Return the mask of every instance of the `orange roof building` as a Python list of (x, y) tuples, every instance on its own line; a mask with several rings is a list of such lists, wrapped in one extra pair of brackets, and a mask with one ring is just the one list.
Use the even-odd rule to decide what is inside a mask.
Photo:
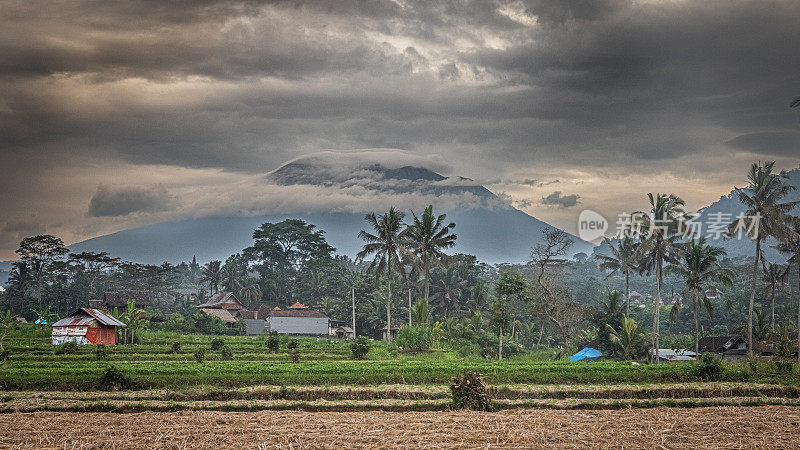
[(287, 308), (290, 309), (307, 309), (308, 307), (302, 304), (298, 301), (297, 301), (292, 305)]

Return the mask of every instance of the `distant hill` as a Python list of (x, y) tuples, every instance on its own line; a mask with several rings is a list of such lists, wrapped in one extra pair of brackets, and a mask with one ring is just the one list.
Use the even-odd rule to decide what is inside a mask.
[[(521, 211), (509, 206), (488, 189), (466, 178), (458, 177), (448, 178), (423, 167), (366, 162), (355, 167), (351, 164), (345, 167), (322, 158), (313, 157), (290, 162), (265, 177), (265, 182), (286, 186), (299, 185), (321, 186), (337, 189), (356, 185), (379, 194), (412, 196), (417, 195), (459, 197), (468, 198), (470, 204), (447, 211), (448, 219), (456, 223), (457, 245), (453, 251), (473, 254), (486, 263), (519, 263), (528, 259), (531, 248), (539, 241), (540, 230), (551, 226)], [(324, 212), (313, 213), (273, 214), (255, 217), (226, 217), (216, 216), (161, 223), (130, 229), (69, 245), (71, 251), (106, 251), (114, 256), (137, 262), (152, 263), (189, 261), (195, 254), (200, 261), (225, 258), (252, 244), (252, 231), (266, 221), (274, 222), (289, 218), (300, 218), (324, 230), (329, 241), (340, 253), (354, 257), (362, 244), (356, 233), (365, 226), (364, 213)], [(593, 244), (575, 238), (572, 253), (591, 253)]]
[[(734, 218), (739, 214), (745, 211), (745, 207), (739, 200), (737, 195), (733, 189), (729, 194), (723, 196), (717, 201), (699, 210), (700, 216), (699, 221), (704, 224), (703, 234), (707, 231), (706, 225), (711, 219), (713, 214), (727, 214)], [(713, 240), (714, 245), (724, 247), (730, 257), (750, 257), (754, 255), (756, 245), (748, 239)], [(788, 178), (786, 182), (797, 188), (782, 201), (800, 201), (800, 167), (787, 172)], [(787, 257), (771, 247), (778, 242), (771, 238), (762, 247), (768, 260), (776, 262), (785, 262)], [(800, 215), (800, 207), (793, 209), (793, 214)], [(743, 189), (748, 186), (738, 186)]]

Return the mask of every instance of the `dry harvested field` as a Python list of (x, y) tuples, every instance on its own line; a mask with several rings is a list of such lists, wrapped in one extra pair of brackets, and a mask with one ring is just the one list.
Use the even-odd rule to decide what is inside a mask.
[(0, 414), (0, 447), (53, 448), (218, 448), (235, 447), (324, 448), (350, 446), (371, 448), (382, 447), (434, 447), (439, 448), (536, 447), (583, 448), (588, 447), (669, 448), (797, 448), (800, 444), (800, 407), (763, 406), (755, 407), (666, 408), (582, 411), (518, 409), (494, 413), (462, 412), (317, 412), (283, 411), (243, 412), (187, 411), (171, 413), (150, 412), (126, 414), (104, 413), (55, 413), (49, 412)]

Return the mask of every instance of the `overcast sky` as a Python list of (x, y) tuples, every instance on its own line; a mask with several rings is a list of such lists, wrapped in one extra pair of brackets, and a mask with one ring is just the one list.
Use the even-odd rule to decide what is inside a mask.
[[(70, 1), (41, 3), (9, 0), (0, 5), (0, 206), (0, 258), (11, 258), (21, 236), (45, 232), (61, 236), (67, 243), (143, 224), (210, 214), (257, 214), (271, 209), (291, 192), (267, 185), (263, 175), (291, 159), (318, 152), (383, 148), (449, 175), (472, 177), (534, 216), (574, 232), (578, 212), (587, 207), (610, 215), (643, 207), (646, 192), (675, 192), (696, 209), (717, 199), (735, 184), (742, 185), (750, 161), (777, 159), (780, 168), (791, 169), (800, 164), (800, 113), (787, 107), (800, 92), (800, 2), (764, 0), (632, 1), (608, 0), (454, 1), (371, 1), (341, 0), (300, 2), (150, 1)], [(324, 202), (312, 202), (303, 208), (324, 207)]]

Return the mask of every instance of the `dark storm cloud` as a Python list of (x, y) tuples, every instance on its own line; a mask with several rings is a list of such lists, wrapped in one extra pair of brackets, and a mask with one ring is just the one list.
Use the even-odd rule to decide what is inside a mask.
[(561, 191), (556, 191), (541, 198), (541, 203), (545, 205), (549, 205), (561, 207), (565, 208), (574, 206), (578, 204), (579, 195), (575, 194), (567, 195), (563, 195)]
[(727, 142), (728, 145), (741, 150), (759, 154), (770, 155), (797, 156), (800, 148), (800, 131), (784, 131), (782, 132), (760, 132), (741, 135)]
[[(450, 2), (391, 0), (246, 1), (234, 0), (110, 2), (95, 0), (49, 2), (47, 7), (21, 0), (4, 2), (0, 28), (0, 159), (6, 171), (24, 182), (0, 181), (0, 192), (40, 191), (51, 173), (63, 169), (151, 164), (236, 173), (265, 173), (298, 156), (319, 151), (383, 147), (407, 150), (408, 154), (436, 153), (452, 163), (454, 173), (479, 178), (523, 179), (545, 173), (536, 167), (560, 168), (546, 176), (570, 184), (566, 170), (588, 171), (620, 167), (642, 176), (657, 169), (681, 174), (700, 167), (729, 172), (742, 150), (770, 157), (789, 156), (798, 127), (798, 114), (786, 106), (798, 94), (797, 69), (800, 65), (800, 2), (789, 0), (628, 1), (624, 0), (466, 0)], [(24, 202), (20, 200), (14, 217), (25, 218)], [(91, 193), (74, 206), (84, 212)]]
[(137, 186), (121, 187), (111, 187), (103, 185), (99, 185), (96, 192), (90, 201), (88, 209), (89, 215), (93, 217), (109, 217), (124, 216), (139, 212), (154, 212), (167, 211), (175, 208), (178, 204), (177, 198), (169, 194), (165, 187), (161, 185), (146, 187)]

